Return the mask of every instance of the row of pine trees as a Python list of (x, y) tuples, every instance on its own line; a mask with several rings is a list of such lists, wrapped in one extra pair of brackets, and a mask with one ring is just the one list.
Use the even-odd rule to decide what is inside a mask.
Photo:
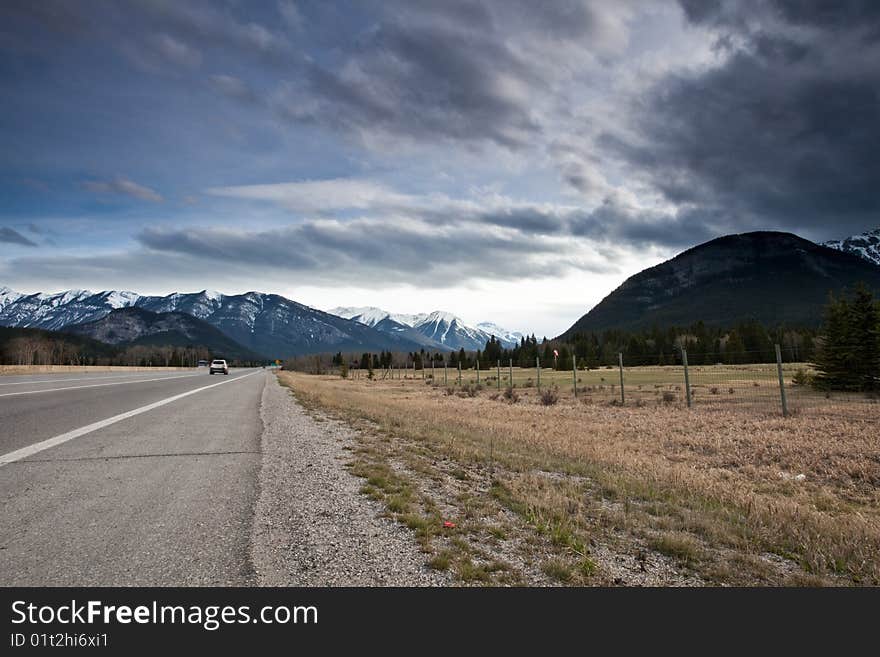
[(867, 287), (859, 285), (851, 295), (845, 293), (839, 297), (832, 297), (826, 308), (821, 343), (814, 360), (814, 368), (818, 371), (813, 383), (820, 389), (833, 390), (874, 392), (880, 390), (880, 304)]
[(728, 329), (706, 326), (702, 321), (689, 326), (633, 332), (614, 330), (576, 334), (568, 342), (539, 340), (533, 335), (523, 337), (514, 348), (506, 348), (493, 335), (482, 350), (467, 352), (463, 349), (449, 353), (422, 351), (399, 354), (384, 351), (379, 354), (363, 353), (359, 360), (350, 360), (340, 352), (332, 358), (333, 366), (353, 366), (368, 370), (402, 366), (420, 369), (446, 365), (452, 368), (472, 369), (479, 363), (480, 369), (491, 369), (500, 362), (503, 366), (534, 367), (539, 358), (543, 367), (571, 370), (575, 359), (578, 368), (616, 367), (620, 353), (626, 366), (669, 365), (681, 363), (682, 348), (687, 349), (689, 365), (775, 363), (775, 345), (780, 344), (785, 362), (811, 362), (817, 373), (813, 384), (825, 390), (880, 391), (880, 304), (866, 286), (858, 286), (853, 293), (831, 298), (826, 308), (823, 326), (819, 329), (777, 327), (769, 330), (758, 322), (744, 322)]

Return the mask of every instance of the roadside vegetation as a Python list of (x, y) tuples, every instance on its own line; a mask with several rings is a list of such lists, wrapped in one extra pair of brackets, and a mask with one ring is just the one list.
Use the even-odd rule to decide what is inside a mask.
[(790, 417), (710, 404), (688, 410), (680, 402), (619, 405), (561, 395), (548, 405), (536, 388), (517, 384), (514, 404), (490, 384), (471, 395), (450, 394), (448, 385), (426, 385), (421, 379), (371, 380), (281, 372), (278, 376), (306, 406), (341, 417), (360, 429), (361, 445), (349, 467), (364, 480), (364, 493), (384, 501), (390, 514), (414, 530), (432, 567), (452, 570), (463, 583), (597, 585), (684, 585), (707, 584), (763, 585), (880, 584), (880, 447), (876, 439), (876, 406), (855, 404), (844, 413), (803, 412)]

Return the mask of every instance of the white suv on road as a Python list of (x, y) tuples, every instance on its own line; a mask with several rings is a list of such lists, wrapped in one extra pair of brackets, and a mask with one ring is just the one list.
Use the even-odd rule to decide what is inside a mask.
[(229, 373), (229, 369), (227, 364), (225, 360), (220, 359), (216, 359), (211, 362), (209, 369), (209, 372), (212, 376), (215, 372), (219, 372), (228, 375)]

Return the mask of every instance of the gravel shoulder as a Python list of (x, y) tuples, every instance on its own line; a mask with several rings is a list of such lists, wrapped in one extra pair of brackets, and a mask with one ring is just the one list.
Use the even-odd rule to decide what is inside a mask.
[(411, 531), (383, 515), (385, 505), (369, 499), (359, 492), (363, 482), (345, 469), (355, 443), (353, 430), (340, 422), (306, 412), (293, 396), (273, 377), (269, 377), (263, 391), (261, 409), (263, 424), (261, 473), (251, 541), (251, 557), (259, 586), (440, 586), (450, 584), (449, 576), (426, 566), (427, 556), (418, 548)]

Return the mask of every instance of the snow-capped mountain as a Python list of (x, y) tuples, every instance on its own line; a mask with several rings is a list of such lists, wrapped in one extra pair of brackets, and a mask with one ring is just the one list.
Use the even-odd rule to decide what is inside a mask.
[(30, 327), (51, 330), (58, 330), (68, 325), (91, 321), (101, 318), (111, 310), (136, 304), (140, 296), (131, 292), (107, 291), (96, 293), (86, 290), (69, 290), (52, 294), (39, 293), (33, 294), (21, 294), (4, 287), (0, 297), (7, 300), (0, 303), (0, 325), (16, 327)]
[(474, 327), (468, 326), (459, 318), (451, 313), (440, 311), (413, 315), (401, 314), (393, 314), (376, 307), (336, 307), (327, 312), (362, 323), (382, 331), (412, 336), (408, 329), (426, 341), (426, 346), (439, 346), (451, 349), (475, 350), (483, 348), (492, 335), (506, 347), (512, 347), (519, 343), (522, 334), (503, 329), (492, 323), (484, 322)]
[(491, 322), (481, 322), (476, 325), (476, 328), (481, 330), (485, 333), (493, 335), (506, 346), (509, 344), (519, 344), (524, 334), (514, 331), (509, 331)]
[(5, 286), (1, 286), (0, 289), (0, 313), (9, 304), (14, 302), (22, 296), (20, 293), (16, 292)]
[(849, 237), (842, 240), (836, 240), (824, 242), (823, 246), (860, 256), (861, 258), (880, 266), (880, 227), (861, 234)]
[(280, 358), (300, 354), (324, 352), (405, 351), (418, 350), (424, 345), (403, 335), (377, 330), (366, 325), (317, 310), (277, 295), (252, 292), (240, 295), (224, 295), (216, 292), (176, 293), (165, 296), (143, 296), (133, 292), (72, 290), (51, 294), (21, 294), (4, 287), (0, 294), (0, 326), (41, 328), (51, 330), (62, 330), (68, 326), (99, 320), (117, 308), (138, 307), (157, 313), (182, 312), (207, 322), (240, 344), (258, 353)]

